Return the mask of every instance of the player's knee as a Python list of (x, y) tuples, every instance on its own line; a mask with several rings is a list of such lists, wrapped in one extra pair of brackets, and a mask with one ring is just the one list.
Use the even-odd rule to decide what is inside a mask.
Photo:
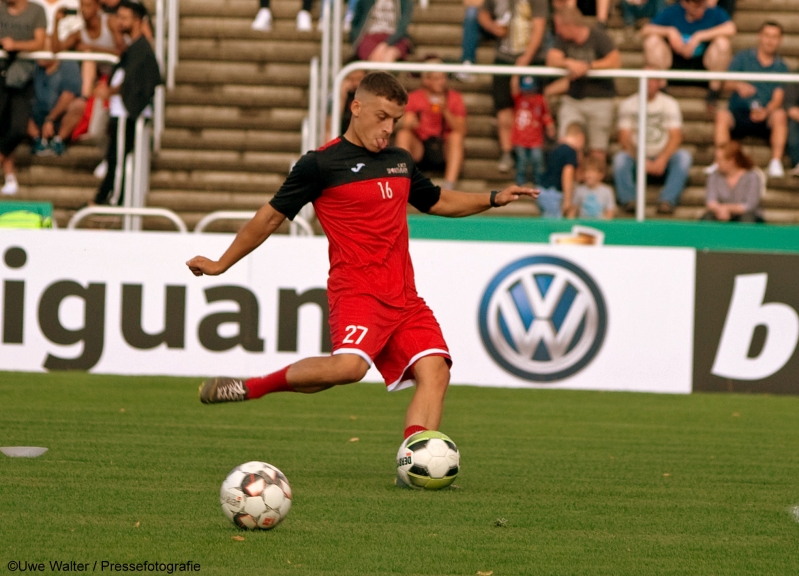
[(363, 379), (368, 371), (369, 365), (364, 359), (357, 355), (353, 354), (340, 354), (333, 357), (335, 361), (334, 369), (331, 372), (331, 379), (333, 384), (344, 384), (357, 382)]
[(423, 388), (429, 392), (434, 392), (441, 395), (445, 394), (450, 382), (450, 372), (449, 365), (443, 356), (429, 356), (419, 360), (414, 366), (414, 375), (417, 381), (417, 387)]

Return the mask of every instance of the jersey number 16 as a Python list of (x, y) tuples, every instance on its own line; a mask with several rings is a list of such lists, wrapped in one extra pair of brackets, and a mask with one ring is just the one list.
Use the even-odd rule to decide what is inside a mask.
[(385, 182), (385, 184), (382, 182), (377, 182), (380, 189), (382, 198), (385, 199), (391, 199), (393, 196), (393, 192), (389, 185), (389, 182)]

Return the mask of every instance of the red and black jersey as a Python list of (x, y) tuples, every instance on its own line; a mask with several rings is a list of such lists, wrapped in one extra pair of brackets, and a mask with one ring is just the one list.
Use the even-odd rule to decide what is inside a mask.
[(441, 190), (419, 171), (408, 152), (391, 146), (375, 154), (340, 137), (317, 150), (304, 155), (296, 164), (285, 182), (270, 203), (276, 210), (292, 219), (307, 202), (312, 202), (321, 225), (328, 237), (330, 266), (328, 289), (331, 302), (335, 301), (338, 295), (369, 295), (390, 306), (401, 307), (416, 296), (413, 270), (408, 249), (407, 203), (426, 213), (438, 202)]

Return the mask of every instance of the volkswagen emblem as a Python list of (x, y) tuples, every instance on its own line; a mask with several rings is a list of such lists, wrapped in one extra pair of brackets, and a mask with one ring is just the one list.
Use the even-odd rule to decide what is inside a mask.
[(479, 326), (483, 345), (497, 364), (515, 376), (534, 382), (555, 382), (573, 375), (589, 364), (602, 346), (607, 326), (607, 313), (603, 296), (593, 279), (582, 269), (570, 261), (555, 256), (531, 256), (516, 261), (503, 268), (490, 282), (482, 298), (479, 313)]

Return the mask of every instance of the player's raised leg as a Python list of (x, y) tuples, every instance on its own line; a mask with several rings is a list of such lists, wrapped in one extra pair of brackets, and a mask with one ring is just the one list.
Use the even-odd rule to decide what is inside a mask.
[(206, 380), (200, 387), (200, 400), (204, 403), (216, 403), (231, 402), (255, 399), (270, 393), (286, 391), (305, 393), (316, 393), (338, 385), (353, 383), (362, 380), (370, 365), (360, 356), (353, 354), (339, 354), (326, 357), (314, 357), (301, 360), (278, 371), (262, 377), (251, 378), (246, 380), (220, 377)]
[(425, 429), (438, 430), (442, 417), (444, 400), (450, 379), (450, 370), (445, 357), (437, 356), (426, 356), (418, 360), (412, 368), (416, 382), (415, 392), (406, 413), (405, 426), (405, 437)]

